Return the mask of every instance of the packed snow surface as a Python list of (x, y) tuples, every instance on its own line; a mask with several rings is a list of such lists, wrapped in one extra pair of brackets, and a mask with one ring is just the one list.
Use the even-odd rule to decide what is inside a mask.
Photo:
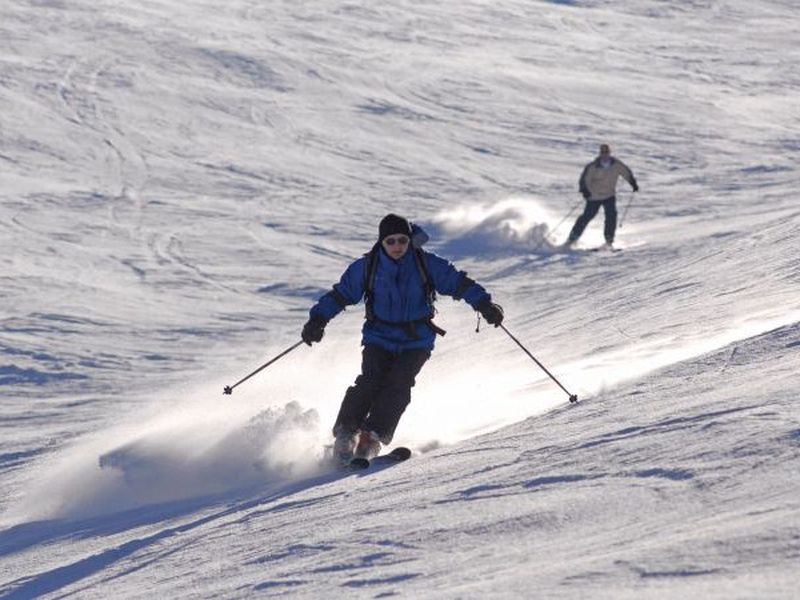
[[(202, 598), (297, 597), (520, 598), (796, 598), (800, 593), (800, 260), (800, 103), (800, 6), (791, 0), (680, 2), (649, 0), (394, 2), (207, 0), (7, 0), (0, 5), (0, 490), (0, 598)], [(469, 306), (440, 297), (436, 322), (447, 331), (421, 374), (394, 441), (415, 452), (407, 463), (359, 472), (336, 471), (321, 460), (342, 395), (359, 371), (362, 306), (349, 309), (330, 324), (320, 345), (298, 347), (226, 396), (221, 391), (296, 343), (309, 308), (376, 239), (378, 220), (389, 211), (407, 215), (431, 236), (426, 248), (451, 260), (485, 286), (505, 311), (507, 329), (580, 401), (577, 405), (502, 330), (480, 323)], [(577, 177), (603, 141), (635, 171), (641, 192), (619, 183), (617, 253), (589, 251), (603, 242), (601, 213), (573, 251), (559, 249), (582, 206)]]

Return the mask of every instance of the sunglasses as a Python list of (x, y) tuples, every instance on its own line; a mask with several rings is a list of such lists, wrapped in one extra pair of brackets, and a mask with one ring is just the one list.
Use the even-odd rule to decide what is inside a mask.
[(409, 237), (401, 236), (396, 238), (388, 237), (382, 241), (388, 246), (393, 246), (397, 244), (404, 246), (409, 243)]

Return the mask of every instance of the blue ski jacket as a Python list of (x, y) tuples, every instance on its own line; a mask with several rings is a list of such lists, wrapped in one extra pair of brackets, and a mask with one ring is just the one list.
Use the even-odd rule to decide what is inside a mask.
[[(381, 249), (377, 253), (378, 262), (372, 293), (372, 312), (375, 318), (371, 320), (365, 320), (362, 330), (362, 345), (378, 345), (391, 352), (397, 353), (412, 349), (433, 350), (436, 332), (430, 324), (434, 311), (423, 282), (423, 276), (417, 263), (414, 246), (410, 246), (405, 255), (396, 262)], [(418, 249), (425, 264), (429, 280), (436, 292), (458, 299), (462, 299), (474, 308), (485, 299), (491, 301), (491, 296), (482, 286), (470, 279), (464, 271), (459, 271), (448, 261), (430, 252)], [(355, 261), (346, 269), (339, 282), (310, 309), (310, 316), (330, 320), (340, 313), (346, 306), (356, 304), (364, 298), (367, 285), (368, 258), (364, 256)]]

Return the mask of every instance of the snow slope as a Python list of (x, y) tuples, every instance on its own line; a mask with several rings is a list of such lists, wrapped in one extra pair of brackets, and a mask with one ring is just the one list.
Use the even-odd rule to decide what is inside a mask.
[[(0, 511), (0, 597), (325, 597), (342, 592), (360, 597), (797, 597), (800, 550), (798, 360), (800, 337), (798, 169), (799, 8), (787, 0), (667, 3), (651, 0), (564, 2), (303, 2), (150, 2), (12, 0), (0, 6), (0, 303)], [(417, 452), (408, 463), (361, 474), (332, 473), (317, 464), (342, 393), (358, 371), (361, 308), (350, 309), (330, 325), (322, 344), (299, 348), (227, 397), (220, 391), (296, 341), (309, 307), (374, 240), (379, 218), (390, 211), (406, 214), (432, 234), (429, 246), (484, 283), (505, 308), (508, 328), (583, 402), (575, 406), (501, 330), (476, 325), (470, 308), (441, 298), (437, 322), (449, 331), (420, 377), (395, 440)], [(620, 253), (557, 252), (578, 210), (577, 177), (603, 140), (634, 170), (643, 190), (634, 196), (620, 185)], [(601, 242), (600, 216), (581, 239), (583, 249)]]

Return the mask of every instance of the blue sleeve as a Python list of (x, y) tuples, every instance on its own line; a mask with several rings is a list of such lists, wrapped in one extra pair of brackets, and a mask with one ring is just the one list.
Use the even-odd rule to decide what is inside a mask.
[(466, 272), (458, 270), (448, 261), (431, 253), (426, 252), (427, 266), (429, 275), (438, 293), (450, 296), (458, 300), (463, 300), (474, 308), (485, 299), (491, 301), (491, 295), (479, 284), (467, 276)]
[(323, 295), (309, 311), (310, 317), (320, 317), (328, 321), (335, 317), (349, 305), (357, 304), (362, 298), (364, 294), (366, 259), (362, 257), (350, 265), (341, 277), (339, 282), (334, 285), (332, 290)]

